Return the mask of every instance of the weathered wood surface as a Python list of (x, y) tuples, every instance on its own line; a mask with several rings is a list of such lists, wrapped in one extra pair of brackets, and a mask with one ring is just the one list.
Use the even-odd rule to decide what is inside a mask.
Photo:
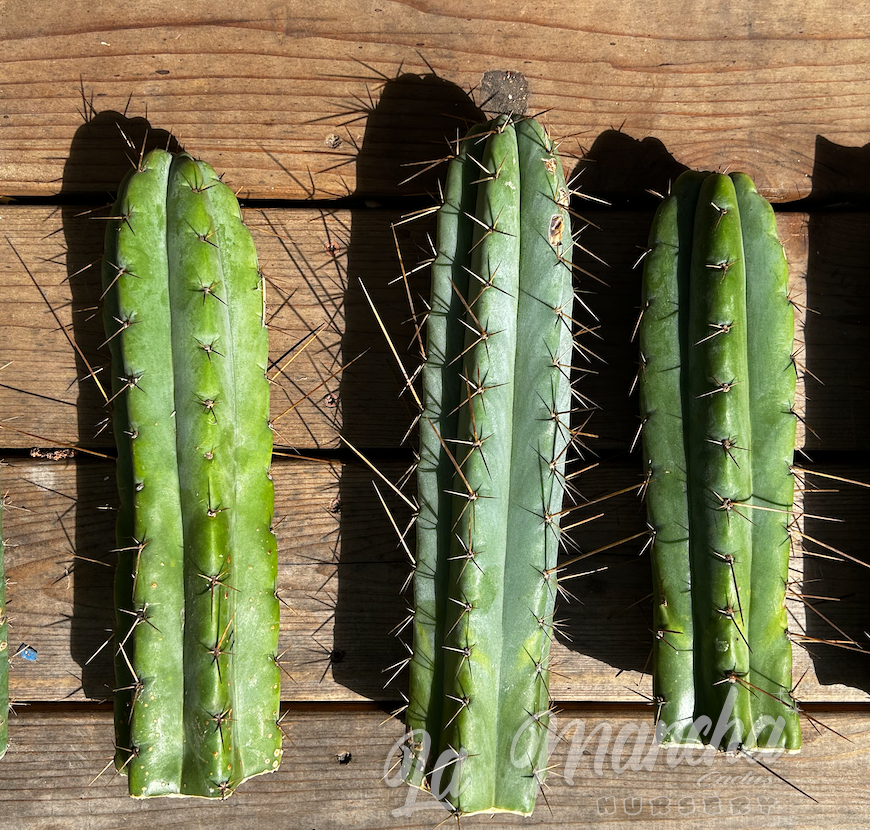
[[(370, 472), (364, 465), (281, 460), (274, 465), (280, 594), (283, 599), (279, 664), (284, 668), (282, 698), (288, 701), (397, 701), (407, 689), (407, 673), (392, 669), (407, 653), (392, 632), (407, 615), (407, 597), (401, 592), (411, 566), (380, 506)], [(111, 645), (99, 650), (110, 636), (113, 618), (111, 584), (115, 493), (113, 466), (105, 461), (10, 461), (2, 476), (8, 504), (4, 529), (8, 544), (9, 607), (13, 650), (22, 642), (39, 650), (36, 663), (13, 659), (10, 686), (13, 699), (21, 702), (98, 700), (110, 697), (113, 684)], [(634, 539), (567, 569), (565, 585), (576, 599), (559, 604), (555, 618), (561, 621), (553, 654), (552, 694), (556, 700), (637, 701), (651, 692), (649, 671), (651, 606), (648, 600), (651, 577), (643, 539)], [(795, 551), (793, 578), (806, 571), (805, 593), (829, 600), (812, 600), (813, 612), (796, 595), (789, 598), (792, 631), (801, 638), (852, 639), (855, 648), (867, 644), (865, 603), (860, 599), (870, 591), (870, 567), (804, 556), (801, 549)], [(795, 649), (795, 678), (802, 678), (796, 694), (803, 702), (870, 702), (870, 654), (810, 643)], [(807, 512), (841, 517), (841, 524), (805, 518), (804, 531), (815, 539), (870, 563), (863, 540), (870, 534), (870, 493), (845, 487), (840, 494), (808, 495)], [(577, 512), (576, 519), (605, 514), (572, 534), (582, 551), (594, 551), (645, 531), (643, 511), (635, 491)], [(636, 464), (605, 464), (576, 480), (588, 499), (640, 484)], [(401, 527), (410, 512), (381, 481), (377, 481)], [(394, 462), (381, 465), (389, 479), (397, 482), (405, 468)], [(816, 543), (808, 549), (830, 554)]]
[[(420, 362), (405, 289), (391, 228), (401, 213), (381, 210), (247, 209), (268, 283), (272, 375), (286, 367), (276, 380), (273, 404), (278, 446), (302, 448), (337, 448), (339, 432), (356, 447), (398, 447), (412, 420), (411, 409), (400, 395), (404, 382), (360, 286), (366, 285), (410, 373)], [(80, 270), (101, 257), (104, 222), (80, 215), (83, 207), (0, 207), (0, 308), (4, 324), (0, 369), (0, 424), (42, 437), (36, 438), (5, 430), (0, 445), (23, 448), (71, 444), (110, 449), (111, 433), (98, 428), (105, 417), (104, 399), (88, 368), (109, 388), (104, 370), (109, 358), (98, 308), (101, 291), (97, 268)], [(792, 291), (796, 302), (818, 312), (807, 315), (798, 307), (799, 323), (806, 317), (805, 347), (796, 356), (817, 379), (807, 377), (807, 450), (870, 450), (870, 384), (865, 355), (870, 354), (870, 281), (865, 277), (870, 256), (869, 219), (861, 213), (780, 213), (780, 230), (791, 266)], [(640, 272), (631, 268), (645, 247), (651, 213), (601, 211), (588, 216), (599, 225), (586, 229), (580, 241), (607, 262), (606, 267), (579, 251), (578, 260), (596, 279), (580, 274), (580, 285), (599, 324), (586, 314), (584, 323), (598, 326), (584, 341), (602, 358), (588, 365), (597, 372), (583, 381), (583, 392), (602, 409), (589, 423), (599, 449), (629, 449), (638, 426), (636, 397), (628, 397), (637, 368), (636, 344), (630, 342), (639, 307)], [(433, 222), (426, 220), (396, 228), (406, 270), (424, 258)], [(428, 271), (411, 274), (409, 284), (418, 311), (428, 293)], [(296, 346), (321, 325), (317, 338), (289, 365)]]
[[(378, 708), (345, 704), (326, 708), (309, 705), (288, 706), (282, 724), (286, 734), (284, 761), (277, 772), (250, 780), (225, 802), (196, 799), (133, 800), (126, 795), (126, 781), (108, 771), (93, 781), (110, 760), (113, 735), (110, 713), (104, 708), (23, 708), (14, 722), (15, 739), (0, 769), (0, 810), (5, 826), (23, 830), (65, 830), (71, 827), (105, 830), (156, 821), (161, 828), (192, 830), (259, 827), (374, 830), (384, 828), (430, 830), (446, 819), (445, 827), (455, 826), (448, 813), (428, 796), (397, 786), (390, 764), (403, 727)], [(728, 759), (722, 754), (672, 766), (665, 753), (650, 757), (650, 736), (637, 734), (650, 715), (643, 707), (568, 706), (559, 713), (558, 730), (565, 738), (556, 745), (547, 787), (531, 820), (505, 815), (462, 820), (462, 826), (494, 828), (535, 826), (576, 829), (604, 825), (610, 830), (668, 826), (697, 830), (724, 826), (747, 828), (800, 828), (865, 827), (870, 800), (864, 779), (870, 758), (870, 740), (864, 712), (817, 710), (812, 715), (844, 737), (806, 725), (806, 740), (801, 754), (768, 761), (769, 771), (744, 758)], [(800, 788), (805, 795), (784, 783), (778, 775)]]
[[(12, 195), (108, 190), (125, 163), (119, 153), (112, 160), (99, 152), (101, 138), (117, 130), (103, 114), (112, 111), (148, 117), (155, 128), (169, 130), (191, 151), (212, 161), (244, 195), (260, 198), (331, 198), (350, 192), (363, 196), (394, 194), (408, 170), (400, 165), (444, 153), (442, 135), (454, 136), (459, 118), (471, 116), (482, 99), (481, 78), (487, 70), (515, 70), (528, 76), (532, 111), (546, 110), (554, 131), (588, 147), (598, 162), (588, 182), (603, 191), (642, 193), (645, 187), (660, 187), (675, 166), (744, 169), (776, 200), (870, 190), (870, 177), (852, 164), (870, 121), (870, 72), (864, 59), (870, 45), (870, 14), (864, 4), (817, 0), (799, 5), (781, 0), (724, 3), (714, 0), (685, 4), (615, 4), (598, 0), (512, 4), (450, 0), (364, 2), (360, 0), (255, 0), (219, 6), (198, 0), (180, 6), (163, 0), (118, 6), (77, 0), (56, 0), (49, 8), (20, 0), (2, 3), (0, 193)], [(91, 130), (82, 124), (96, 113)]]
[[(380, 780), (402, 727), (385, 713), (398, 705), (407, 678), (384, 671), (407, 654), (390, 632), (408, 613), (400, 592), (410, 565), (377, 501), (373, 473), (341, 446), (339, 434), (366, 452), (393, 482), (409, 468), (414, 438), (400, 446), (412, 414), (399, 394), (404, 384), (362, 292), (363, 280), (410, 370), (414, 367), (413, 331), (390, 224), (437, 194), (437, 168), (403, 184), (423, 160), (439, 158), (485, 98), (481, 77), (489, 70), (520, 70), (530, 82), (529, 105), (563, 138), (568, 170), (582, 190), (611, 200), (613, 207), (592, 206), (581, 242), (608, 264), (579, 252), (582, 284), (600, 324), (591, 343), (603, 360), (582, 388), (601, 408), (590, 425), (606, 462), (582, 478), (588, 498), (639, 484), (636, 400), (628, 395), (638, 363), (630, 337), (638, 311), (639, 273), (631, 267), (644, 248), (655, 199), (683, 167), (746, 170), (769, 198), (785, 204), (779, 216), (805, 348), (796, 357), (809, 370), (798, 406), (809, 427), (801, 440), (814, 468), (868, 481), (870, 263), (870, 145), (865, 146), (870, 115), (870, 9), (829, 0), (675, 4), (616, 4), (595, 0), (527, 4), (340, 0), (178, 4), (157, 0), (123, 5), (61, 0), (46, 6), (0, 0), (0, 197), (0, 225), (0, 316), (0, 434), (10, 597), (13, 640), (38, 648), (37, 662), (13, 658), (12, 693), (19, 703), (10, 752), (0, 764), (0, 824), (19, 828), (119, 828), (152, 811), (164, 827), (433, 827), (447, 815), (438, 807), (402, 814), (407, 792)], [(214, 164), (240, 193), (268, 280), (276, 446), (275, 476), (280, 565), (285, 761), (278, 773), (251, 781), (225, 804), (169, 800), (136, 803), (110, 772), (88, 786), (111, 756), (111, 677), (109, 637), (115, 488), (112, 460), (79, 453), (72, 461), (25, 457), (72, 443), (111, 456), (100, 385), (107, 386), (96, 262), (102, 253), (102, 210), (139, 148), (177, 142)], [(531, 823), (551, 827), (630, 826), (859, 827), (867, 824), (865, 773), (870, 752), (870, 655), (811, 643), (795, 652), (796, 693), (812, 715), (851, 740), (805, 721), (805, 750), (772, 766), (819, 803), (748, 762), (670, 766), (660, 757), (651, 771), (624, 769), (609, 751), (597, 776), (594, 742), (568, 782), (570, 739), (556, 747), (557, 769)], [(589, 574), (565, 582), (578, 599), (560, 606), (552, 685), (562, 727), (574, 718), (616, 733), (652, 725), (649, 674), (649, 562), (636, 539), (588, 559)], [(870, 568), (806, 554), (801, 545), (792, 562), (816, 611), (791, 596), (792, 632), (801, 639), (850, 639), (864, 647)], [(868, 562), (870, 495), (839, 484), (840, 493), (806, 495), (806, 513), (841, 517), (842, 524), (805, 517), (804, 533)], [(583, 550), (595, 550), (644, 531), (643, 507), (630, 491), (578, 516), (605, 511), (576, 537)], [(427, 255), (432, 218), (397, 228), (398, 245), (407, 269)], [(429, 276), (423, 270), (410, 277), (411, 294), (426, 297)], [(525, 826), (524, 820), (498, 816), (485, 826)], [(378, 481), (397, 516), (408, 509)], [(315, 329), (318, 337), (290, 363), (288, 359)]]

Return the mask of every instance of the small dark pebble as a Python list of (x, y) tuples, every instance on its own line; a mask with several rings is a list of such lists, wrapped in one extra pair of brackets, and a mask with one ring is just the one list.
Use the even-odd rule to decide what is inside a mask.
[(481, 99), (480, 108), (487, 112), (510, 114), (516, 116), (521, 116), (525, 114), (527, 109), (529, 92), (527, 79), (522, 73), (506, 70), (490, 70), (484, 73), (481, 83)]

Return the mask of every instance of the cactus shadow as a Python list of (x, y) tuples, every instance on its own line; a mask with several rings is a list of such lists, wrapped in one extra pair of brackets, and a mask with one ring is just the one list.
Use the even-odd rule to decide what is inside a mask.
[[(616, 129), (610, 129), (599, 134), (577, 163), (572, 173), (576, 186), (596, 198), (606, 200), (612, 209), (655, 210), (660, 200), (656, 194), (668, 194), (671, 184), (687, 167), (675, 159), (661, 140), (651, 136), (641, 139), (636, 139)], [(581, 201), (577, 207), (584, 207)]]
[[(401, 393), (405, 383), (362, 289), (362, 281), (409, 373), (419, 365), (419, 350), (405, 286), (396, 280), (401, 274), (397, 245), (407, 271), (427, 256), (429, 235), (434, 239), (434, 215), (396, 228), (395, 238), (391, 227), (403, 214), (435, 203), (445, 166), (437, 164), (427, 171), (428, 161), (448, 156), (451, 141), (483, 116), (463, 89), (435, 75), (401, 74), (383, 84), (376, 104), (368, 111), (365, 130), (356, 161), (356, 185), (352, 193), (352, 221), (347, 256), (347, 280), (344, 297), (345, 319), (341, 347), (343, 365), (364, 352), (364, 356), (342, 373), (339, 394), (343, 437), (359, 450), (392, 481), (398, 481), (413, 464), (416, 430), (402, 442), (416, 415), (413, 402)], [(403, 644), (388, 632), (405, 618), (410, 599), (401, 595), (411, 565), (384, 513), (374, 482), (402, 528), (407, 526), (410, 508), (352, 456), (341, 475), (341, 535), (333, 641), (332, 675), (335, 681), (359, 694), (376, 699), (396, 699), (407, 686), (407, 672), (400, 672), (393, 684), (387, 668), (408, 656)], [(428, 268), (409, 277), (408, 288), (418, 312), (429, 295)], [(397, 132), (404, 137), (397, 152), (394, 138)], [(414, 544), (412, 531), (406, 541), (412, 552)], [(422, 170), (421, 174), (405, 185), (402, 181)]]
[[(599, 135), (571, 172), (569, 179), (575, 192), (572, 202), (572, 228), (578, 244), (574, 252), (574, 261), (582, 270), (575, 274), (579, 292), (597, 318), (593, 319), (588, 313), (578, 312), (581, 322), (595, 327), (595, 333), (582, 340), (599, 357), (584, 363), (594, 371), (580, 381), (578, 388), (602, 410), (592, 418), (591, 429), (597, 436), (593, 449), (597, 451), (626, 450), (632, 445), (639, 423), (637, 399), (628, 395), (638, 368), (637, 344), (633, 335), (640, 308), (641, 269), (635, 266), (646, 248), (652, 215), (661, 200), (653, 193), (667, 194), (671, 183), (687, 168), (672, 157), (660, 140), (652, 137), (638, 140), (616, 130), (607, 130)], [(609, 205), (584, 200), (577, 192), (608, 201)]]
[[(433, 169), (410, 184), (407, 204), (378, 194), (395, 192), (417, 162), (446, 155), (447, 141), (483, 115), (460, 89), (434, 76), (403, 76), (385, 85), (378, 106), (371, 111), (357, 164), (358, 181), (354, 196), (364, 198), (369, 209), (355, 210), (348, 252), (345, 331), (342, 347), (344, 364), (368, 347), (372, 351), (343, 374), (340, 393), (344, 437), (371, 458), (394, 481), (414, 462), (410, 450), (396, 452), (415, 413), (400, 394), (405, 382), (388, 350), (357, 278), (363, 281), (409, 371), (417, 366), (414, 331), (403, 284), (390, 284), (400, 273), (396, 245), (408, 270), (428, 254), (428, 236), (434, 238), (434, 216), (397, 228), (395, 240), (389, 223), (415, 207), (433, 203), (443, 168)], [(624, 179), (630, 176), (644, 210), (624, 213), (616, 232), (605, 222), (606, 233), (590, 225), (582, 241), (609, 262), (605, 273), (595, 260), (578, 253), (582, 266), (608, 282), (607, 286), (581, 276), (582, 290), (594, 293), (588, 300), (598, 316), (603, 339), (590, 342), (603, 361), (580, 388), (603, 409), (589, 427), (602, 437), (592, 447), (614, 459), (581, 479), (580, 488), (587, 499), (640, 483), (641, 463), (628, 451), (637, 427), (636, 406), (627, 394), (638, 365), (630, 338), (639, 303), (639, 276), (630, 267), (646, 244), (650, 214), (658, 200), (644, 189), (664, 191), (683, 169), (654, 138), (637, 141), (615, 130), (601, 134), (575, 171), (584, 190), (596, 196), (625, 192)], [(408, 560), (384, 517), (371, 474), (354, 464), (346, 466), (341, 482), (342, 528), (332, 664), (333, 679), (356, 692), (377, 699), (404, 691), (405, 673), (383, 690), (393, 672), (384, 670), (408, 657), (400, 641), (385, 634), (405, 618), (407, 602), (399, 597), (409, 571)], [(623, 670), (644, 671), (650, 651), (650, 611), (639, 601), (650, 592), (649, 557), (637, 557), (643, 541), (635, 541), (579, 565), (571, 571), (608, 569), (564, 583), (578, 601), (562, 602), (556, 617), (562, 621), (556, 637), (568, 648)], [(571, 532), (580, 548), (589, 551), (645, 531), (643, 506), (629, 495), (605, 506), (605, 518)], [(416, 139), (405, 147), (402, 159), (385, 157), (381, 150), (385, 130), (405, 129), (411, 121)], [(425, 268), (410, 279), (410, 290), (418, 309), (429, 296), (428, 272)], [(402, 529), (410, 510), (376, 481)], [(411, 434), (404, 447), (416, 447), (416, 433)], [(579, 201), (573, 206), (582, 213), (589, 205)], [(593, 223), (606, 214), (593, 208)], [(413, 553), (413, 533), (406, 539)]]
[[(870, 483), (870, 383), (863, 364), (870, 347), (870, 280), (866, 279), (870, 248), (865, 215), (854, 212), (870, 203), (870, 147), (842, 147), (818, 136), (811, 196), (786, 210), (809, 210), (806, 305), (815, 312), (806, 314), (804, 363), (825, 385), (806, 377), (806, 445), (810, 467)], [(640, 272), (631, 268), (646, 246), (650, 219), (659, 200), (645, 190), (663, 194), (684, 169), (656, 138), (637, 140), (612, 129), (601, 134), (575, 169), (576, 186), (595, 196), (609, 199), (616, 210), (602, 210), (577, 199), (573, 207), (603, 229), (590, 225), (579, 240), (609, 264), (605, 268), (579, 251), (576, 256), (585, 268), (608, 283), (606, 288), (581, 275), (580, 282), (591, 287), (590, 303), (599, 317), (602, 340), (594, 344), (603, 361), (600, 373), (583, 380), (582, 391), (602, 407), (589, 426), (599, 437), (592, 448), (610, 457), (612, 477), (606, 483), (597, 471), (589, 478), (590, 496), (607, 489), (614, 491), (635, 483), (641, 467), (638, 451), (628, 452), (638, 426), (637, 405), (626, 395), (638, 370), (636, 346), (631, 340), (640, 298)], [(630, 553), (583, 561), (579, 567), (589, 570), (600, 563), (609, 570), (575, 581), (570, 589), (582, 602), (568, 604), (560, 614), (566, 620), (560, 636), (568, 647), (621, 669), (644, 670), (649, 655), (651, 607), (641, 600), (652, 585), (647, 556), (628, 569)], [(788, 602), (809, 637), (824, 640), (849, 639), (867, 646), (864, 600), (870, 590), (870, 567), (808, 556), (804, 558), (804, 593), (833, 599), (813, 601), (819, 613), (801, 610), (796, 599)], [(839, 493), (806, 494), (805, 513), (845, 520), (837, 523), (805, 517), (804, 533), (870, 563), (864, 551), (870, 527), (870, 491), (839, 484)], [(816, 677), (821, 686), (845, 685), (870, 692), (870, 657), (820, 643), (806, 643)], [(613, 508), (609, 519), (579, 529), (576, 542), (584, 550), (592, 549), (643, 530), (644, 516), (636, 506)]]
[[(870, 237), (867, 233), (866, 205), (870, 202), (870, 144), (859, 147), (844, 147), (817, 135), (811, 193), (802, 206), (808, 207), (807, 306), (805, 333), (807, 369), (825, 385), (808, 376), (806, 412), (808, 454), (813, 468), (870, 483), (870, 380), (865, 359), (870, 350)], [(870, 651), (866, 610), (870, 587), (870, 563), (866, 541), (870, 532), (870, 490), (832, 482), (835, 493), (806, 494), (805, 513), (838, 518), (836, 523), (806, 517), (803, 532), (869, 565), (805, 557), (804, 593), (835, 600), (811, 600), (818, 613), (806, 610), (806, 634), (819, 640), (853, 640)], [(806, 644), (819, 683), (823, 686), (840, 684), (870, 692), (870, 656), (816, 643)], [(816, 477), (812, 483), (821, 488), (830, 484)], [(807, 542), (806, 546), (825, 554), (819, 546)]]
[[(591, 253), (575, 247), (574, 260), (583, 270), (575, 275), (579, 290), (598, 320), (578, 312), (582, 322), (596, 327), (595, 334), (581, 336), (582, 342), (598, 355), (585, 364), (595, 372), (580, 379), (575, 388), (599, 407), (589, 420), (588, 431), (597, 436), (589, 442), (591, 450), (576, 466), (600, 460), (602, 464), (574, 480), (586, 500), (641, 485), (643, 472), (639, 449), (632, 449), (640, 422), (636, 392), (630, 395), (638, 369), (637, 345), (632, 338), (640, 307), (641, 271), (633, 267), (647, 245), (651, 217), (660, 200), (652, 193), (667, 193), (671, 182), (686, 168), (674, 159), (660, 140), (650, 137), (639, 141), (615, 129), (602, 132), (571, 171), (572, 189), (609, 202), (608, 207), (573, 196), (573, 233), (581, 232), (577, 243)], [(648, 554), (638, 556), (646, 540), (639, 537), (567, 568), (564, 575), (587, 574), (562, 581), (576, 600), (560, 601), (556, 616), (562, 623), (555, 636), (567, 649), (623, 671), (648, 672), (652, 640), (651, 568)], [(593, 551), (646, 532), (645, 507), (633, 491), (566, 518), (564, 526), (600, 512), (604, 517), (576, 527), (560, 561), (568, 561), (577, 551)]]
[[(106, 223), (101, 218), (110, 212), (101, 206), (111, 203), (123, 177), (131, 168), (131, 160), (144, 145), (146, 152), (156, 147), (178, 148), (167, 132), (153, 130), (144, 118), (131, 119), (115, 111), (97, 112), (85, 101), (86, 120), (75, 133), (64, 169), (61, 193), (62, 226), (67, 250), (67, 270), (72, 302), (72, 336), (77, 346), (76, 376), (79, 380), (76, 407), (78, 445), (86, 447), (99, 447), (102, 452), (108, 436), (109, 454), (114, 452), (111, 427), (105, 425), (109, 414), (98, 385), (89, 376), (91, 366), (104, 389), (110, 389), (109, 358), (102, 321), (100, 264)], [(114, 629), (113, 573), (114, 569), (114, 512), (117, 501), (114, 463), (80, 455), (77, 460), (77, 493), (74, 547), (75, 555), (70, 643), (71, 657), (80, 666), (83, 694), (91, 700), (110, 697), (114, 686), (113, 647), (104, 644)], [(95, 183), (92, 173), (100, 169), (103, 179)], [(105, 189), (105, 196), (93, 196)], [(135, 149), (128, 147), (124, 134)]]

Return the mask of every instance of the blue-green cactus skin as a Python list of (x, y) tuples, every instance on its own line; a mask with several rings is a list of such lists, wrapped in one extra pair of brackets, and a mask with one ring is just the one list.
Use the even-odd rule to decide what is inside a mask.
[(449, 167), (438, 225), (427, 340), (427, 357), (422, 376), (423, 401), (418, 474), (419, 513), (414, 591), (414, 639), (407, 721), (410, 747), (409, 782), (421, 786), (437, 781), (442, 795), (457, 814), (508, 812), (530, 815), (547, 768), (549, 704), (549, 649), (552, 636), (565, 458), (572, 435), (570, 430), (573, 279), (568, 195), (555, 145), (537, 121), (500, 118), (470, 130)]

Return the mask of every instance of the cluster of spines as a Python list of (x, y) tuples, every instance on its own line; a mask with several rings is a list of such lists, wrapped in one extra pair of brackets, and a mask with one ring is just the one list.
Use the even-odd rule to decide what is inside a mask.
[(640, 347), (641, 424), (654, 580), (654, 700), (664, 742), (708, 742), (697, 718), (710, 718), (715, 727), (724, 706), (743, 726), (729, 730), (722, 738), (723, 748), (799, 748), (800, 736), (797, 708), (791, 696), (791, 652), (785, 608), (794, 484), (791, 467), (795, 438), (794, 314), (788, 295), (788, 271), (771, 209), (746, 176), (688, 173), (680, 177), (656, 214), (644, 267)]
[(457, 814), (504, 811), (530, 814), (547, 771), (550, 656), (557, 577), (557, 554), (566, 537), (561, 533), (566, 454), (579, 437), (571, 425), (577, 395), (572, 385), (575, 321), (569, 194), (554, 144), (534, 119), (514, 120), (504, 116), (471, 129), (450, 161), (439, 215), (422, 379), (416, 556), (415, 560), (410, 689), (406, 718), (409, 748), (408, 781), (422, 787), (432, 782)]
[(112, 354), (114, 428), (118, 452), (119, 511), (116, 586), (116, 766), (127, 774), (133, 796), (177, 794), (224, 798), (245, 778), (277, 768), (281, 754), (281, 732), (277, 724), (280, 690), (277, 654), (278, 620), (276, 540), (271, 530), (273, 491), (270, 472), (272, 437), (269, 420), (269, 385), (265, 375), (268, 352), (262, 281), (251, 236), (244, 226), (235, 196), (207, 164), (157, 150), (145, 156), (122, 185), (107, 232), (103, 271), (106, 333)]

